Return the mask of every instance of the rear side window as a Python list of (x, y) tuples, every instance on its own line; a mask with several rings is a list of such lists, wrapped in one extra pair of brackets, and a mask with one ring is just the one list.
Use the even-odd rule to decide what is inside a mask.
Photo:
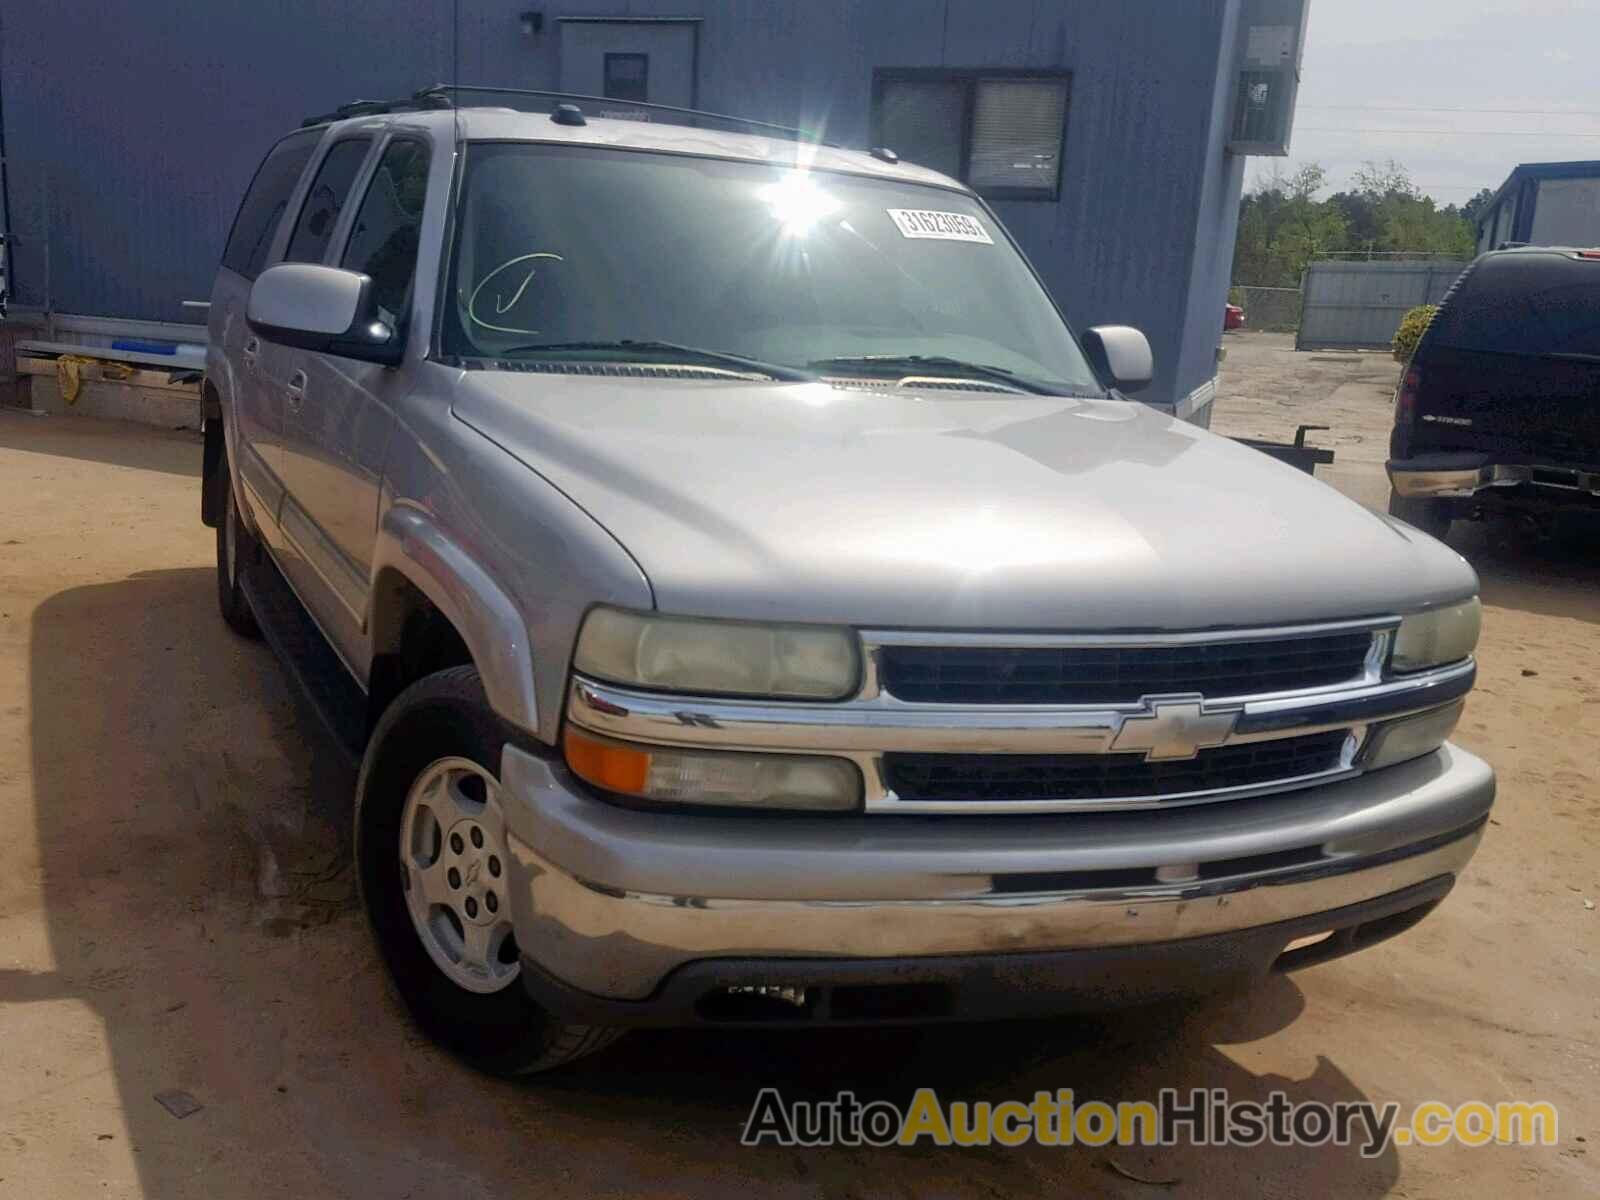
[(386, 148), (356, 216), (341, 265), (347, 269), (372, 276), (375, 300), (391, 321), (398, 319), (407, 307), (416, 264), (429, 163), (428, 148), (420, 141), (397, 138)]
[(314, 129), (292, 135), (279, 142), (269, 153), (259, 168), (241, 203), (223, 257), (223, 266), (252, 280), (263, 268), (273, 239), (290, 197), (323, 131)]
[(1459, 350), (1534, 356), (1556, 354), (1600, 355), (1600, 262), (1543, 254), (1489, 258), (1478, 264), (1439, 313), (1429, 331), (1429, 343)]
[(343, 140), (334, 144), (324, 157), (305, 199), (285, 256), (285, 262), (321, 262), (357, 174), (371, 146), (371, 139), (363, 137)]

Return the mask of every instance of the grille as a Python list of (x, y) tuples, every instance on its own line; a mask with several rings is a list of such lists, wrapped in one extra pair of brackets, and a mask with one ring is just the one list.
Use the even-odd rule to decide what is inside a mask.
[(1058, 704), (1135, 703), (1145, 696), (1173, 693), (1202, 693), (1211, 698), (1295, 690), (1350, 681), (1360, 676), (1373, 638), (1369, 631), (1346, 632), (1286, 639), (1141, 647), (1084, 646), (1037, 648), (883, 646), (879, 652), (880, 682), (885, 691), (906, 702), (965, 704)]
[(887, 784), (899, 801), (913, 802), (1090, 800), (1174, 796), (1195, 792), (1250, 787), (1335, 770), (1341, 763), (1347, 731), (1333, 731), (1203, 750), (1192, 760), (1149, 762), (1133, 754), (1026, 755), (887, 754), (883, 764)]

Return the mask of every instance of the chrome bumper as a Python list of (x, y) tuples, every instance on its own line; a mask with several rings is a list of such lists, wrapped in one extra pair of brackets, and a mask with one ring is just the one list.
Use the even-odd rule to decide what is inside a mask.
[(1404, 497), (1464, 498), (1492, 488), (1528, 485), (1600, 496), (1600, 473), (1565, 467), (1512, 464), (1477, 463), (1454, 465), (1443, 461), (1410, 463), (1402, 461), (1388, 463), (1387, 468), (1395, 493)]
[(518, 943), (540, 968), (567, 986), (612, 999), (643, 999), (677, 966), (718, 958), (888, 958), (1142, 945), (1242, 930), (1339, 908), (1460, 872), (1474, 851), (1494, 794), (1494, 775), (1482, 761), (1450, 745), (1421, 759), (1358, 778), (1296, 792), (1156, 813), (1131, 812), (910, 821), (865, 817), (688, 816), (623, 809), (583, 795), (562, 768), (508, 745), (501, 777), (512, 857), (511, 893)]

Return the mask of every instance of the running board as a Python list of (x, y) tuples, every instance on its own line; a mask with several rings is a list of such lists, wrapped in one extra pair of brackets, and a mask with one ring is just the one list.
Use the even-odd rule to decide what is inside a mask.
[(253, 562), (240, 562), (239, 582), (267, 642), (285, 668), (351, 767), (358, 767), (365, 748), (367, 699), (268, 555), (262, 551)]

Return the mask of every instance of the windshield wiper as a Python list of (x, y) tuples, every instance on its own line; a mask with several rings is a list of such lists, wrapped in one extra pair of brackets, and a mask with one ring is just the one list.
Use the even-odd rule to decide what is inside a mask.
[(876, 372), (940, 372), (944, 374), (984, 380), (1029, 393), (1048, 395), (1064, 394), (1042, 384), (1019, 376), (1013, 371), (999, 366), (965, 361), (945, 356), (912, 354), (880, 354), (875, 355), (847, 356), (813, 361), (808, 364), (812, 369), (822, 371), (861, 369)]
[(1557, 352), (1547, 356), (1558, 360), (1591, 363), (1600, 363), (1600, 354), (1596, 354), (1580, 352)]
[(684, 345), (665, 341), (624, 339), (611, 341), (579, 341), (527, 344), (500, 351), (493, 357), (506, 357), (522, 354), (580, 351), (622, 351), (655, 355), (670, 355), (677, 359), (720, 365), (745, 371), (763, 374), (780, 381), (813, 382), (816, 376), (804, 370), (770, 363), (727, 352)]

